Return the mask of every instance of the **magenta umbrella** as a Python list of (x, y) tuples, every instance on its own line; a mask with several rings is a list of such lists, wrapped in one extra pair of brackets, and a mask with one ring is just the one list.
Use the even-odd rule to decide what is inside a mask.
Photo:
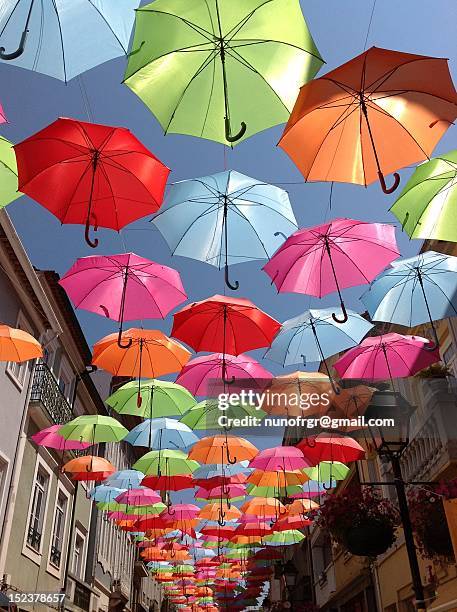
[(120, 323), (118, 341), (119, 346), (127, 348), (131, 345), (132, 340), (126, 345), (122, 345), (121, 338), (123, 322), (135, 320), (165, 318), (171, 310), (186, 300), (187, 298), (179, 273), (174, 269), (156, 263), (132, 253), (104, 256), (91, 256), (78, 259), (60, 281), (75, 306), (104, 316)]
[(382, 380), (412, 376), (421, 370), (440, 360), (439, 349), (429, 350), (429, 340), (417, 336), (403, 335), (395, 333), (389, 333), (381, 336), (365, 338), (361, 344), (349, 350), (334, 364), (334, 368), (343, 379), (359, 379)]
[(200, 511), (199, 507), (193, 504), (173, 504), (173, 506), (162, 512), (159, 517), (167, 521), (169, 520), (168, 515), (173, 515), (173, 521), (186, 520), (194, 520)]
[(130, 489), (118, 495), (115, 499), (116, 503), (125, 504), (131, 506), (147, 506), (162, 502), (161, 496), (158, 493), (147, 487), (142, 488)]
[(368, 284), (400, 254), (395, 239), (395, 230), (393, 226), (379, 223), (370, 223), (349, 219), (336, 219), (328, 223), (310, 228), (300, 229), (288, 238), (263, 268), (275, 284), (279, 292), (290, 292), (319, 297), (338, 291), (343, 316), (342, 320), (333, 314), (333, 318), (336, 322), (343, 323), (347, 321), (348, 317), (341, 293), (342, 289), (359, 285)]
[(208, 499), (206, 500), (219, 499), (225, 497), (229, 498), (233, 500), (237, 498), (244, 498), (246, 495), (246, 489), (245, 485), (235, 484), (229, 484), (224, 487), (220, 486), (207, 489), (201, 487), (196, 491), (195, 496), (196, 499)]
[(243, 383), (248, 383), (253, 387), (258, 389), (267, 384), (272, 379), (272, 374), (260, 365), (258, 361), (244, 354), (238, 356), (234, 356), (220, 353), (213, 353), (213, 354), (201, 356), (190, 360), (184, 367), (175, 382), (181, 385), (188, 389), (193, 395), (200, 396), (206, 396), (210, 394), (211, 390), (211, 382), (224, 380), (223, 374), (234, 382), (237, 380)]
[(285, 471), (288, 472), (296, 470), (301, 470), (311, 466), (300, 449), (292, 446), (277, 446), (277, 447), (265, 449), (259, 452), (257, 456), (249, 462), (249, 467), (252, 468), (269, 472)]
[(59, 435), (59, 431), (62, 426), (60, 425), (54, 425), (42, 430), (31, 436), (31, 438), (37, 445), (59, 450), (59, 451), (74, 450), (82, 450), (86, 449), (92, 445), (91, 442), (82, 442), (75, 440), (68, 440)]

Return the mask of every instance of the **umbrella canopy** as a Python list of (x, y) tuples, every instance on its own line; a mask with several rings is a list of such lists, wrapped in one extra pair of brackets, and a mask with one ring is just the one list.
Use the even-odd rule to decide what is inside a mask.
[(176, 381), (184, 386), (195, 396), (204, 396), (209, 395), (214, 382), (218, 380), (222, 382), (229, 380), (234, 380), (249, 381), (249, 385), (254, 388), (263, 388), (272, 376), (258, 361), (246, 355), (232, 356), (219, 353), (200, 356), (193, 359), (183, 368)]
[(264, 540), (267, 546), (287, 546), (299, 543), (305, 539), (305, 535), (297, 530), (288, 530), (284, 531), (281, 531), (265, 537)]
[(194, 473), (194, 478), (199, 480), (204, 479), (210, 481), (214, 484), (214, 479), (219, 478), (224, 478), (222, 479), (230, 478), (237, 475), (241, 475), (251, 473), (250, 469), (246, 467), (248, 465), (248, 461), (244, 461), (232, 465), (224, 463), (222, 463), (211, 465), (203, 465)]
[(286, 509), (280, 501), (274, 498), (259, 498), (255, 497), (243, 504), (241, 509), (247, 522), (252, 521), (252, 517), (263, 520), (273, 518), (277, 519), (279, 515), (284, 515), (287, 513)]
[(305, 515), (310, 512), (319, 508), (319, 504), (311, 500), (305, 499), (297, 499), (287, 506), (288, 511), (288, 515), (291, 517), (299, 515)]
[[(6, 139), (0, 136), (0, 208), (2, 208), (22, 195), (18, 190), (17, 164), (13, 144)], [(6, 121), (1, 104), (0, 106), (0, 124)]]
[[(105, 400), (106, 404), (121, 414), (127, 414), (149, 419), (183, 415), (196, 404), (196, 400), (187, 389), (173, 382), (152, 379), (142, 381), (139, 386), (135, 381), (131, 381), (118, 388), (114, 393)], [(138, 406), (138, 392), (141, 398), (141, 407)]]
[(291, 471), (285, 471), (281, 470), (273, 471), (265, 471), (261, 469), (258, 469), (248, 476), (247, 483), (262, 487), (271, 487), (276, 486), (280, 488), (290, 485), (302, 485), (308, 481), (308, 476), (298, 469)]
[(118, 442), (123, 439), (129, 432), (121, 423), (112, 417), (100, 415), (82, 415), (68, 422), (59, 430), (59, 434), (66, 439), (73, 440), (78, 440), (82, 442), (89, 442), (92, 444), (103, 442)]
[(250, 300), (243, 298), (232, 298), (220, 295), (215, 295), (205, 300), (187, 305), (181, 310), (173, 315), (174, 320), (171, 335), (187, 344), (197, 352), (219, 352), (237, 355), (241, 353), (270, 345), (280, 326), (278, 322), (260, 309)]
[(339, 418), (355, 418), (364, 414), (372, 398), (375, 389), (366, 385), (355, 385), (357, 386), (346, 388), (340, 388), (339, 394), (335, 394), (332, 398), (332, 403), (331, 407), (332, 413), (332, 417)]
[(281, 140), (280, 145), (296, 164), (308, 181), (338, 181), (367, 185), (379, 178), (384, 193), (390, 193), (398, 187), (400, 177), (396, 172), (393, 187), (387, 188), (384, 176), (398, 169), (427, 159), (444, 133), (457, 116), (457, 96), (449, 71), (447, 60), (373, 47), (360, 55), (302, 88)]
[(115, 499), (115, 501), (121, 504), (125, 504), (131, 506), (148, 506), (160, 503), (162, 501), (159, 494), (146, 487), (139, 487), (141, 488), (130, 489), (119, 494)]
[(136, 488), (139, 487), (144, 477), (143, 473), (137, 470), (121, 470), (116, 472), (109, 476), (104, 484), (112, 487), (116, 487), (122, 489)]
[(194, 488), (196, 486), (191, 475), (159, 476), (150, 475), (152, 476), (146, 476), (141, 482), (141, 484), (154, 490), (165, 491), (176, 491)]
[(325, 460), (346, 463), (363, 459), (365, 456), (365, 451), (361, 445), (354, 439), (336, 434), (321, 433), (311, 438), (305, 438), (297, 445), (311, 464), (316, 465)]
[(366, 338), (359, 346), (349, 350), (334, 364), (334, 368), (342, 378), (357, 379), (384, 380), (411, 376), (434, 363), (440, 361), (439, 349), (428, 346), (426, 339), (415, 336), (402, 335), (394, 333), (389, 333), (379, 336)]
[(350, 472), (350, 468), (338, 461), (322, 461), (317, 466), (309, 468), (305, 468), (304, 472), (308, 475), (310, 479), (323, 483), (339, 480), (344, 480)]
[(154, 450), (147, 453), (138, 459), (132, 468), (140, 470), (146, 475), (160, 476), (165, 475), (170, 476), (191, 474), (199, 467), (198, 463), (190, 458), (182, 451), (165, 449), (166, 450)]
[(272, 379), (267, 389), (266, 400), (262, 405), (267, 414), (297, 416), (316, 414), (328, 411), (331, 401), (335, 394), (332, 387), (334, 381), (322, 372), (297, 371), (289, 374), (277, 376)]
[(432, 325), (435, 343), (439, 343), (433, 321), (457, 316), (457, 257), (450, 256), (432, 251), (427, 251), (414, 257), (395, 261), (394, 265), (375, 279), (369, 289), (361, 298), (373, 320), (396, 323), (410, 328), (428, 322)]
[(107, 61), (127, 54), (134, 18), (134, 11), (139, 5), (139, 0), (130, 0), (114, 5), (106, 0), (99, 0), (95, 3), (88, 0), (78, 0), (72, 3), (70, 11), (67, 6), (47, 0), (43, 2), (19, 0), (7, 0), (3, 3), (0, 21), (0, 59), (7, 60), (13, 65), (48, 75), (66, 82), (78, 75)]
[(429, 161), (418, 166), (398, 198), (390, 210), (402, 224), (402, 228), (411, 238), (424, 239), (432, 239), (455, 242), (457, 241), (457, 225), (454, 213), (457, 200), (457, 149), (446, 154), (438, 155)]
[(145, 420), (134, 428), (126, 435), (125, 440), (134, 446), (140, 446), (159, 449), (171, 448), (172, 449), (188, 447), (197, 442), (198, 438), (187, 425), (176, 420), (168, 418), (158, 418)]
[(279, 292), (301, 293), (317, 297), (321, 297), (336, 291), (339, 295), (343, 318), (332, 316), (336, 322), (345, 323), (349, 318), (341, 296), (341, 289), (368, 283), (400, 254), (395, 239), (395, 228), (391, 225), (364, 222), (350, 219), (335, 219), (331, 222), (318, 226), (299, 230), (287, 239), (263, 269), (271, 277)]
[(127, 224), (158, 210), (161, 204), (165, 187), (170, 170), (138, 141), (128, 129), (90, 123), (72, 119), (60, 118), (53, 123), (15, 146), (18, 169), (19, 190), (33, 198), (52, 213), (64, 224), (85, 224), (85, 241), (92, 247), (97, 247), (98, 240), (92, 241), (89, 237), (90, 226), (110, 228), (118, 231)]
[[(237, 420), (241, 420), (247, 417), (254, 417), (258, 419), (262, 419), (266, 416), (266, 412), (255, 407), (244, 404), (230, 404), (227, 410), (221, 411), (218, 400), (216, 399), (208, 399), (200, 402), (191, 408), (179, 421), (187, 425), (194, 430), (216, 430), (225, 429), (225, 419), (230, 421)], [(223, 415), (224, 420), (220, 420)]]
[(127, 490), (111, 486), (103, 485), (99, 485), (89, 491), (88, 495), (94, 502), (101, 503), (110, 503), (114, 501), (116, 497), (122, 493)]
[[(266, 4), (260, 0), (255, 0), (248, 5), (242, 0), (198, 0), (185, 7), (167, 0), (158, 0), (138, 10), (133, 45), (124, 81), (144, 102), (156, 116), (165, 132), (188, 134), (230, 144), (287, 120), (301, 85), (315, 76), (323, 62), (308, 30), (298, 0), (282, 0)], [(160, 33), (152, 37), (151, 32)]]
[(306, 467), (311, 466), (300, 449), (293, 446), (278, 446), (271, 448), (265, 449), (257, 453), (250, 462), (249, 467), (259, 470), (263, 470), (267, 472), (273, 472), (281, 470), (287, 472), (298, 470), (302, 470)]
[(226, 498), (231, 502), (242, 500), (244, 500), (246, 493), (246, 489), (244, 485), (236, 484), (227, 484), (224, 486), (219, 486), (208, 489), (201, 487), (195, 492), (195, 499), (200, 501)]
[(228, 521), (237, 519), (241, 517), (241, 513), (239, 509), (235, 506), (231, 505), (229, 506), (227, 502), (224, 501), (220, 502), (212, 502), (207, 504), (200, 510), (199, 514), (199, 518), (202, 520), (206, 519), (209, 520), (218, 520), (221, 516)]
[(250, 496), (270, 498), (271, 497), (291, 497), (293, 494), (301, 492), (302, 488), (298, 485), (285, 484), (282, 486), (277, 485), (279, 484), (268, 486), (262, 486), (251, 484), (247, 485), (247, 492)]
[(207, 437), (203, 438), (196, 443), (189, 452), (189, 458), (204, 464), (213, 464), (217, 462), (234, 464), (238, 462), (250, 460), (257, 455), (258, 449), (251, 443), (247, 440), (233, 436), (221, 435), (219, 436)]
[(88, 455), (73, 459), (66, 463), (62, 468), (62, 472), (70, 474), (72, 478), (76, 480), (99, 481), (104, 480), (115, 472), (115, 467), (107, 460), (101, 457)]
[(224, 268), (227, 285), (233, 289), (238, 289), (238, 283), (231, 284), (228, 278), (228, 265), (254, 260), (269, 259), (283, 241), (283, 235), (288, 236), (297, 229), (297, 225), (287, 193), (281, 189), (232, 171), (226, 171), (217, 174), (175, 183), (171, 188), (163, 208), (153, 221), (166, 240), (173, 254), (188, 257), (214, 265), (220, 269)]
[(62, 437), (59, 432), (62, 426), (60, 425), (53, 425), (38, 432), (31, 437), (34, 442), (40, 446), (43, 446), (47, 448), (51, 448), (62, 451), (69, 450), (84, 450), (91, 446), (91, 442), (85, 442), (77, 440), (69, 440)]
[(10, 361), (18, 363), (42, 357), (43, 353), (42, 347), (36, 339), (30, 334), (20, 329), (13, 328), (6, 325), (0, 325), (0, 361)]
[(101, 315), (119, 322), (119, 334), (121, 334), (123, 321), (163, 318), (173, 309), (187, 299), (179, 273), (173, 269), (156, 263), (132, 253), (114, 255), (85, 257), (78, 259), (59, 282), (64, 288), (75, 306)]

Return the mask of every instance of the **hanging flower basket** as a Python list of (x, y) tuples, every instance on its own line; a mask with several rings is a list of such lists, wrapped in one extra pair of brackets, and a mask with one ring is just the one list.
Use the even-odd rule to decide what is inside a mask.
[(348, 530), (345, 537), (345, 546), (351, 554), (360, 556), (375, 557), (384, 553), (391, 547), (395, 540), (395, 531), (392, 525), (373, 519), (367, 519), (366, 522), (353, 527)]

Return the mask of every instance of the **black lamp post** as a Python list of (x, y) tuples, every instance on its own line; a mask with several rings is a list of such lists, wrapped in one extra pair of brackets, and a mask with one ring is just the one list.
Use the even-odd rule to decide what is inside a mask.
[(426, 610), (424, 590), (421, 578), (413, 532), (406, 495), (406, 484), (426, 484), (424, 483), (406, 483), (403, 478), (401, 467), (401, 458), (409, 443), (410, 428), (410, 418), (415, 409), (400, 393), (389, 389), (375, 392), (365, 414), (365, 419), (379, 419), (380, 423), (389, 419), (393, 420), (393, 426), (381, 425), (369, 428), (378, 455), (389, 460), (391, 464), (394, 478), (393, 482), (363, 483), (361, 484), (382, 485), (390, 485), (395, 486), (397, 495), (399, 508), (412, 579), (412, 584), (415, 597), (415, 605), (417, 610)]
[(288, 594), (290, 600), (294, 589), (296, 585), (299, 572), (292, 560), (290, 559), (284, 564), (283, 569), (283, 573), (285, 581)]

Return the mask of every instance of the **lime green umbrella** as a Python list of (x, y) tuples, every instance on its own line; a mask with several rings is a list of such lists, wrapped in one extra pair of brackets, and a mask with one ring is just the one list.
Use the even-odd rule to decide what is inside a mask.
[(133, 469), (138, 470), (147, 475), (163, 476), (170, 476), (191, 474), (199, 467), (199, 463), (193, 460), (188, 459), (187, 454), (181, 451), (165, 449), (166, 450), (154, 450), (149, 452), (144, 455), (134, 464)]
[[(208, 399), (200, 402), (191, 408), (180, 420), (189, 427), (194, 430), (216, 430), (229, 429), (232, 427), (225, 427), (227, 421), (220, 421), (221, 417), (231, 420), (236, 419), (242, 419), (248, 417), (254, 417), (259, 419), (263, 419), (267, 416), (265, 412), (247, 404), (241, 405), (230, 405), (228, 409), (223, 411), (221, 410), (217, 399)], [(245, 426), (237, 423), (231, 423), (235, 428)]]
[(264, 539), (265, 544), (269, 546), (282, 546), (291, 545), (299, 543), (305, 539), (304, 534), (297, 530), (284, 530), (286, 531), (277, 532), (271, 535), (265, 536)]
[(143, 516), (151, 514), (159, 514), (164, 511), (167, 507), (166, 505), (160, 502), (158, 503), (146, 506), (137, 506), (122, 504), (115, 502), (100, 502), (96, 504), (99, 509), (103, 511), (116, 512), (121, 512), (128, 514), (134, 515)]
[(134, 39), (124, 83), (137, 94), (155, 115), (166, 132), (188, 134), (227, 144), (239, 141), (267, 128), (287, 121), (301, 86), (314, 77), (323, 62), (310, 34), (301, 11), (299, 0), (204, 0), (157, 0), (137, 10)]
[(418, 166), (399, 197), (390, 210), (399, 220), (403, 228), (411, 238), (424, 239), (434, 239), (446, 241), (457, 242), (457, 149), (449, 153), (436, 157)]
[(328, 461), (322, 461), (316, 467), (306, 468), (302, 471), (307, 474), (310, 478), (312, 480), (320, 482), (325, 482), (333, 480), (344, 480), (350, 472), (350, 468), (340, 462), (336, 461), (332, 462)]
[(303, 492), (303, 488), (298, 485), (290, 485), (286, 487), (279, 488), (274, 486), (257, 486), (253, 484), (247, 484), (246, 491), (248, 495), (256, 497), (263, 497), (267, 498), (274, 497), (289, 497), (295, 494)]
[(193, 566), (189, 565), (181, 564), (179, 564), (175, 566), (175, 573), (195, 573), (195, 569)]
[(190, 392), (182, 386), (172, 382), (164, 381), (158, 379), (142, 380), (140, 387), (140, 393), (142, 400), (140, 409), (137, 404), (138, 398), (138, 381), (130, 381), (121, 387), (106, 400), (106, 404), (114, 409), (117, 413), (139, 416), (146, 419), (173, 416), (180, 416), (184, 414), (196, 404), (196, 400)]
[(18, 182), (16, 158), (12, 143), (0, 136), (0, 208), (2, 208), (22, 195), (22, 194), (18, 192)]
[(99, 415), (84, 415), (75, 418), (67, 423), (59, 429), (59, 435), (68, 440), (78, 440), (82, 442), (89, 442), (93, 444), (104, 442), (117, 442), (123, 439), (129, 432), (124, 426), (115, 419), (111, 417)]

